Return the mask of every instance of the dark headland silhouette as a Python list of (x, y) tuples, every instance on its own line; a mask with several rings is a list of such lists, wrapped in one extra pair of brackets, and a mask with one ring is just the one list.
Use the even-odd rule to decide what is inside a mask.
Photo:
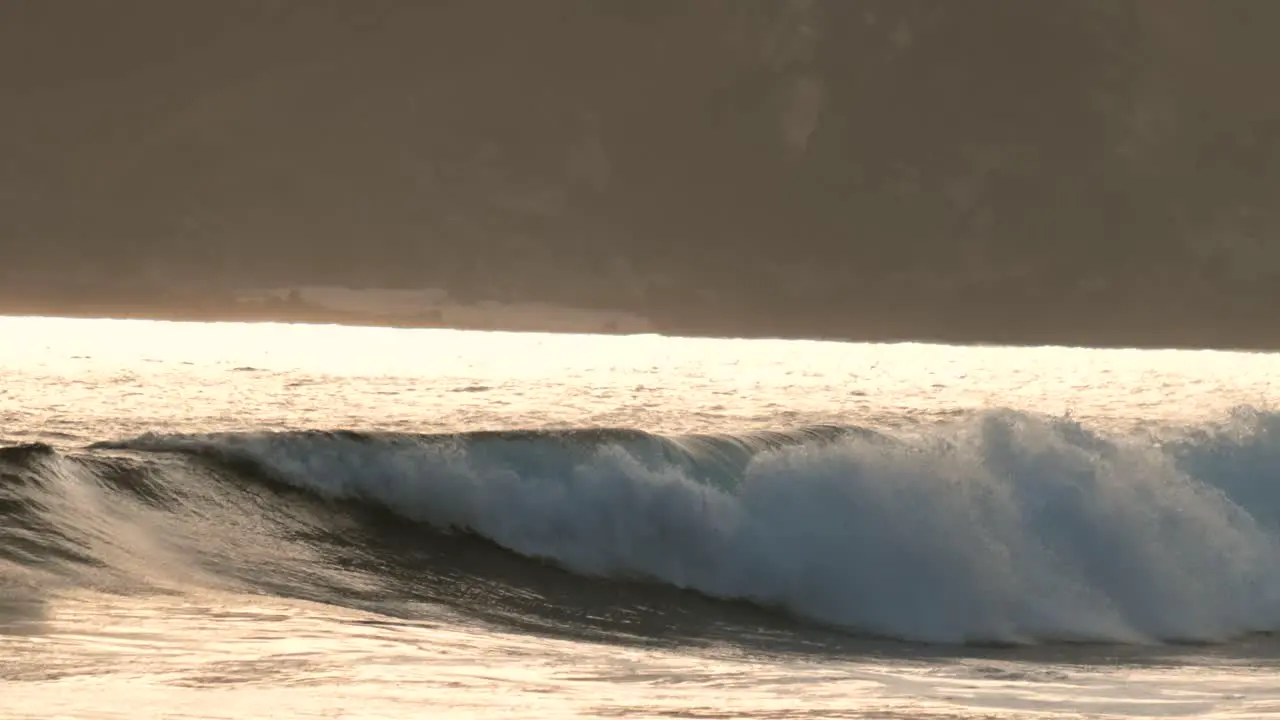
[(1273, 0), (436, 0), (112, 0), (8, 0), (0, 7), (0, 312), (342, 319), (291, 297), (249, 308), (230, 299), (245, 287), (437, 288), (458, 302), (493, 300), (629, 311), (672, 333), (1077, 344), (1280, 348), (1280, 95), (1274, 88), (1280, 65), (1280, 3)]

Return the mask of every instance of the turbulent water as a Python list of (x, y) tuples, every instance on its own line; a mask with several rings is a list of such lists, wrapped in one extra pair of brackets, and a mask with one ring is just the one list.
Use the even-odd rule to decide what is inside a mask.
[(359, 717), (763, 717), (1280, 716), (1280, 638), (1280, 414), (1269, 410), (1280, 387), (1280, 357), (1262, 354), (990, 348), (626, 337), (554, 336), (324, 327), (0, 318), (0, 717), (276, 716)]

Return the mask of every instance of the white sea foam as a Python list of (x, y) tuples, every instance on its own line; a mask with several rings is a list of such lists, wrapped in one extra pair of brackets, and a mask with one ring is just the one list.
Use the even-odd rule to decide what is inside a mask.
[(1134, 642), (1219, 639), (1280, 628), (1280, 494), (1274, 481), (1280, 465), (1280, 446), (1272, 441), (1276, 417), (1253, 413), (1230, 428), (1201, 432), (1177, 443), (1099, 435), (1073, 422), (991, 410), (890, 440), (860, 437), (763, 449), (734, 478), (679, 440), (652, 439), (686, 448), (659, 461), (640, 444), (608, 441), (573, 447), (547, 438), (446, 443), (408, 438), (392, 442), (335, 436), (250, 434), (200, 438), (148, 438), (137, 443), (152, 448), (202, 447), (250, 455), (290, 483), (328, 496), (371, 500), (436, 527), (471, 530), (523, 555), (547, 558), (581, 574), (651, 579), (721, 597), (748, 599), (856, 630), (928, 642), (1083, 640)]

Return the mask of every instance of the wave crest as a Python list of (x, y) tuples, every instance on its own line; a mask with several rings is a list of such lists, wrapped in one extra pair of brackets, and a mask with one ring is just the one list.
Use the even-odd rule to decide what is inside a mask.
[(1070, 420), (991, 410), (944, 426), (891, 435), (855, 428), (812, 428), (789, 433), (667, 437), (623, 430), (481, 433), (441, 436), (297, 433), (143, 437), (110, 447), (197, 454), (248, 463), (278, 480), (326, 497), (372, 501), (435, 528), (471, 531), (525, 556), (547, 559), (583, 575), (653, 580), (723, 598), (745, 599), (855, 630), (926, 642), (1207, 641), (1280, 628), (1280, 496), (1270, 487), (1280, 461), (1276, 416), (1258, 413), (1166, 443), (1101, 435)]

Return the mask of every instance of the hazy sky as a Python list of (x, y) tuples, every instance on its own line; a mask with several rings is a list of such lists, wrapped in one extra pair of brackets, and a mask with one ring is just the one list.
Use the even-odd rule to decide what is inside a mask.
[(643, 311), (669, 327), (719, 332), (886, 336), (951, 333), (976, 339), (1061, 337), (1210, 344), (1267, 343), (1280, 251), (1272, 240), (1280, 197), (1280, 97), (1270, 90), (1280, 4), (1263, 0), (1091, 0), (1054, 4), (896, 0), (603, 0), (384, 2), (215, 2), (16, 0), (0, 5), (0, 209), (5, 303), (185, 303), (187, 294), (255, 284), (321, 282), (368, 286), (442, 286), (461, 296), (542, 299)]

